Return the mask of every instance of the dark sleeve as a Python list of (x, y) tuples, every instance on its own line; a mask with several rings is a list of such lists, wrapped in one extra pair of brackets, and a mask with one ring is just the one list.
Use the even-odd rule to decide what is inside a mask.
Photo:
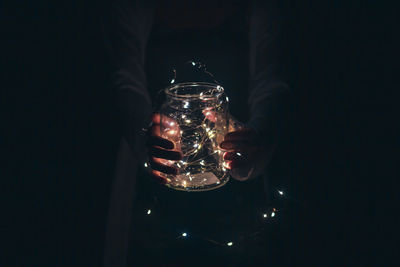
[(123, 135), (132, 149), (134, 150), (134, 155), (143, 155), (144, 135), (141, 131), (142, 128), (147, 127), (152, 109), (151, 108), (151, 99), (147, 90), (146, 83), (146, 76), (144, 68), (146, 46), (152, 24), (154, 9), (154, 3), (150, 0), (113, 0), (106, 12), (108, 14), (104, 28), (106, 45), (112, 65), (112, 80), (111, 84), (116, 94), (116, 101), (122, 124)]
[(250, 118), (248, 124), (256, 130), (261, 136), (275, 134), (271, 132), (276, 130), (278, 115), (283, 106), (289, 91), (289, 87), (286, 82), (286, 73), (283, 58), (283, 53), (281, 39), (283, 33), (282, 24), (282, 18), (274, 1), (253, 1), (250, 7), (249, 22), (249, 67), (250, 75), (249, 96), (248, 101), (250, 113)]

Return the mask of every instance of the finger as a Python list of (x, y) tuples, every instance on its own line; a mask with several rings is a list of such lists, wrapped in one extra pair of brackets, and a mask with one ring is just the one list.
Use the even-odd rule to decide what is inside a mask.
[(160, 125), (158, 124), (154, 125), (151, 128), (150, 132), (150, 136), (157, 136), (161, 137), (161, 134)]
[(160, 122), (161, 118), (160, 113), (153, 113), (151, 116), (151, 120), (153, 123), (154, 124), (160, 124)]
[(240, 150), (238, 151), (248, 150), (252, 151), (257, 149), (257, 145), (252, 142), (246, 141), (233, 141), (235, 142), (229, 141), (223, 141), (220, 145), (220, 146), (222, 149), (231, 150)]
[(233, 170), (231, 169), (241, 168), (246, 166), (246, 161), (242, 160), (233, 160), (228, 163), (229, 167), (229, 169), (230, 169)]
[(155, 170), (152, 170), (150, 173), (150, 174), (154, 180), (155, 180), (159, 183), (161, 184), (165, 184), (167, 183), (169, 179), (167, 177), (163, 176), (164, 175), (160, 172)]
[(154, 157), (163, 159), (172, 160), (180, 160), (182, 159), (182, 155), (180, 152), (176, 151), (166, 150), (160, 147), (156, 146), (152, 146), (149, 150), (149, 154)]
[(151, 135), (148, 140), (148, 144), (151, 146), (157, 146), (166, 149), (173, 149), (174, 147), (174, 143), (166, 139), (159, 136)]
[(227, 133), (224, 138), (225, 141), (232, 141), (249, 140), (254, 139), (256, 136), (254, 130), (247, 128), (245, 129)]
[(174, 174), (174, 175), (178, 174), (178, 169), (174, 167), (165, 165), (161, 163), (161, 159), (152, 157), (150, 160), (150, 165), (153, 170), (156, 170), (166, 174)]
[(205, 117), (210, 121), (215, 123), (217, 119), (216, 114), (216, 112), (212, 110), (214, 109), (212, 108), (205, 108), (202, 112)]

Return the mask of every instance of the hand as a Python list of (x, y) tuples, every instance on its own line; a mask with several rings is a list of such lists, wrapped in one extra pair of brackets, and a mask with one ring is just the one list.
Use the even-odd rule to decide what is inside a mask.
[[(179, 170), (172, 165), (173, 161), (182, 159), (182, 154), (179, 150), (178, 141), (180, 138), (180, 130), (178, 124), (174, 120), (159, 113), (154, 113), (151, 118), (152, 122), (152, 126), (148, 130), (149, 134), (148, 143), (147, 143), (149, 155), (149, 162), (151, 169), (151, 175), (158, 181), (164, 185), (168, 180), (165, 174), (177, 174)], [(161, 125), (163, 128), (163, 134), (161, 134)]]
[(245, 181), (258, 175), (262, 172), (272, 153), (272, 149), (267, 149), (265, 146), (261, 145), (263, 143), (261, 139), (253, 129), (249, 128), (244, 128), (229, 133), (225, 135), (224, 140), (220, 145), (221, 148), (226, 151), (223, 156), (226, 163), (227, 168), (231, 170), (230, 173), (233, 178), (241, 181)]

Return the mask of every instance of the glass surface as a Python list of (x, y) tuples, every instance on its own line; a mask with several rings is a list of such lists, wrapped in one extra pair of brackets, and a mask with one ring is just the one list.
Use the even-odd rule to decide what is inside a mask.
[(176, 175), (167, 175), (168, 180), (166, 185), (174, 189), (189, 191), (202, 191), (214, 189), (223, 185), (230, 179), (227, 170), (223, 164), (223, 152), (218, 148), (228, 130), (229, 121), (228, 116), (228, 99), (225, 94), (223, 89), (220, 85), (205, 83), (182, 83), (171, 86), (165, 89), (166, 101), (163, 105), (160, 111), (161, 115), (161, 125), (160, 129), (162, 137), (174, 142), (175, 146), (174, 150), (178, 150), (182, 152), (184, 158), (180, 161), (173, 161), (163, 160), (164, 164), (175, 166), (180, 172)]

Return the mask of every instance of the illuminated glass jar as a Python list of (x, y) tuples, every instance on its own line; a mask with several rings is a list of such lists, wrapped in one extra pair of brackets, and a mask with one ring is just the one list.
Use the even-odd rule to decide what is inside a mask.
[(228, 170), (224, 167), (223, 156), (223, 152), (219, 149), (219, 145), (223, 140), (225, 135), (228, 131), (229, 120), (228, 103), (228, 99), (222, 87), (216, 84), (195, 82), (183, 83), (176, 84), (165, 89), (166, 99), (160, 110), (161, 118), (161, 122), (160, 133), (162, 137), (174, 142), (175, 146), (174, 150), (182, 151), (183, 159), (179, 161), (171, 161), (163, 160), (164, 164), (176, 167), (180, 172), (176, 175), (167, 175), (167, 186), (177, 190), (194, 191), (203, 191), (215, 189), (225, 184), (229, 179)]

